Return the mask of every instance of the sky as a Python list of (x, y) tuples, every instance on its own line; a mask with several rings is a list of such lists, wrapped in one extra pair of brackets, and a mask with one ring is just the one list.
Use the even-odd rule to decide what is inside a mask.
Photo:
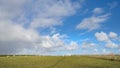
[(0, 54), (8, 54), (6, 55), (13, 54), (20, 54), (41, 55), (71, 55), (92, 54), (110, 54), (108, 53), (120, 54), (120, 13), (119, 15), (120, 9), (120, 0), (92, 0), (94, 1), (88, 0), (0, 0)]

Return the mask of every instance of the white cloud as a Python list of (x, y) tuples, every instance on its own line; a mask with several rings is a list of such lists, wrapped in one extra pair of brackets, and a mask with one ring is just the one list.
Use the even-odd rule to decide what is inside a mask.
[(1, 21), (0, 28), (0, 54), (40, 54), (52, 52), (61, 51), (61, 50), (66, 51), (75, 50), (79, 48), (78, 44), (76, 43), (78, 42), (72, 41), (71, 41), (68, 43), (67, 44), (64, 40), (66, 37), (66, 35), (62, 35), (58, 33), (55, 33), (51, 35), (42, 35), (38, 34), (38, 32), (36, 30), (32, 29), (26, 29), (21, 26), (22, 25), (15, 24), (11, 22), (5, 21)]
[(31, 24), (31, 28), (41, 27), (44, 28), (58, 25), (62, 25), (62, 22), (59, 20), (52, 18), (37, 18), (39, 19), (34, 19), (32, 23)]
[(93, 11), (94, 14), (100, 14), (104, 12), (102, 8), (95, 8)]
[(41, 41), (41, 45), (46, 48), (57, 47), (64, 46), (65, 44), (61, 37), (63, 36), (61, 35), (57, 33), (57, 34), (52, 35), (54, 36), (42, 36), (43, 40)]
[(38, 30), (33, 28), (54, 28), (54, 26), (61, 25), (63, 24), (62, 19), (68, 16), (75, 14), (77, 9), (81, 8), (81, 3), (79, 2), (72, 2), (69, 0), (51, 0), (53, 1), (47, 0), (34, 0), (36, 1), (28, 0), (0, 0), (0, 54), (40, 54), (47, 53), (47, 54), (50, 52), (62, 50), (73, 50), (77, 48), (78, 44), (74, 41), (74, 43), (70, 41), (71, 42), (67, 43), (64, 40), (66, 35), (62, 35), (58, 33), (57, 32), (57, 31), (52, 32), (52, 35), (46, 34), (48, 35), (41, 35), (40, 31), (36, 31)]
[(26, 25), (26, 22), (28, 26), (28, 24), (31, 25), (27, 27), (29, 27), (40, 28), (38, 27), (42, 28), (41, 27), (47, 28), (45, 27), (50, 27), (58, 25), (61, 25), (62, 21), (62, 19), (66, 17), (67, 16), (69, 16), (75, 14), (77, 9), (81, 8), (81, 3), (79, 2), (72, 2), (69, 0), (59, 0), (61, 1), (55, 0), (50, 1), (48, 0), (38, 0), (34, 1), (28, 0), (12, 0), (10, 1), (6, 0), (0, 0), (0, 19), (3, 20), (13, 20), (17, 23), (21, 24)]
[(76, 26), (76, 28), (82, 30), (82, 29), (90, 31), (95, 30), (101, 28), (102, 24), (103, 23), (108, 20), (108, 19), (110, 15), (110, 13), (107, 13), (103, 14), (104, 11), (103, 8), (94, 8), (92, 12), (93, 12), (92, 16), (85, 18)]
[(111, 41), (109, 42), (107, 42), (106, 45), (107, 48), (118, 48), (119, 46), (119, 45)]
[(19, 0), (21, 1), (17, 0), (9, 0), (11, 1), (7, 0), (0, 0), (0, 19), (3, 20), (10, 20), (21, 16), (24, 15), (24, 11), (25, 13), (24, 9), (24, 5), (26, 2), (30, 2), (27, 0)]
[(110, 32), (108, 36), (111, 38), (113, 38), (113, 39), (118, 37), (118, 35), (114, 32)]
[(96, 46), (96, 44), (94, 43), (86, 42), (86, 41), (82, 43), (82, 48), (88, 48)]
[(118, 44), (115, 43), (111, 41), (107, 41), (106, 46), (106, 47), (111, 48), (118, 48), (119, 47)]
[[(104, 42), (106, 47), (109, 48), (119, 48), (119, 45), (115, 43), (110, 39), (108, 34), (107, 34), (104, 32), (97, 32), (95, 33), (95, 37), (96, 37), (98, 41)], [(110, 33), (111, 33), (110, 31), (109, 35)]]
[(69, 50), (75, 50), (79, 48), (79, 46), (77, 42), (71, 41), (69, 45), (70, 46), (65, 47)]
[(61, 25), (62, 23), (62, 19), (67, 16), (69, 16), (75, 14), (77, 9), (81, 7), (80, 3), (76, 2), (72, 2), (69, 0), (62, 0), (58, 1), (56, 0), (52, 1), (46, 0), (48, 1), (44, 1), (40, 0), (41, 1), (36, 1), (34, 5), (36, 6), (31, 7), (35, 9), (31, 10), (35, 13), (36, 13), (35, 18), (34, 17), (32, 23), (31, 21), (31, 26), (35, 28), (44, 27), (45, 28), (46, 27), (50, 27), (58, 25)]
[(84, 19), (75, 27), (78, 29), (84, 29), (90, 31), (101, 28), (101, 24), (107, 20), (109, 16), (109, 14), (103, 14), (105, 15), (95, 16), (94, 15), (92, 16)]
[(100, 32), (96, 32), (95, 34), (95, 38), (96, 37), (98, 41), (108, 41), (109, 39), (106, 33), (102, 32), (98, 33)]
[(31, 29), (26, 29), (21, 26), (22, 25), (15, 24), (9, 21), (1, 21), (0, 26), (0, 32), (1, 36), (0, 34), (0, 40), (3, 41), (16, 41), (14, 40), (19, 41), (26, 41), (24, 40), (30, 41), (34, 40), (38, 38), (39, 38), (39, 36), (36, 31), (35, 31)]
[(37, 41), (40, 37), (37, 32), (31, 29), (25, 29), (21, 26), (17, 24), (13, 24), (12, 22), (5, 21), (1, 21), (0, 28), (0, 54), (2, 54), (6, 53), (4, 54), (9, 53), (16, 53), (20, 51), (24, 48), (29, 48), (27, 49), (34, 48), (33, 43)]
[(95, 52), (98, 52), (98, 49), (94, 49)]

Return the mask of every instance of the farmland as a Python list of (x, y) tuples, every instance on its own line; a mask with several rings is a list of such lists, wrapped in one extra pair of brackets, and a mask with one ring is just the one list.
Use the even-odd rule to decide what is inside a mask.
[(0, 56), (0, 68), (120, 68), (120, 56), (118, 56), (107, 58), (110, 56), (104, 57), (106, 56), (98, 56), (100, 57), (92, 56), (8, 56), (10, 57), (6, 56)]

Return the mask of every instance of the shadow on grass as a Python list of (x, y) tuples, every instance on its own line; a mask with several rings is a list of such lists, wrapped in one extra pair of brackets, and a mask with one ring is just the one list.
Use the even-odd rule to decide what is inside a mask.
[(99, 57), (92, 57), (92, 58), (104, 60), (112, 61), (116, 61), (120, 62), (120, 59), (111, 58), (107, 58)]

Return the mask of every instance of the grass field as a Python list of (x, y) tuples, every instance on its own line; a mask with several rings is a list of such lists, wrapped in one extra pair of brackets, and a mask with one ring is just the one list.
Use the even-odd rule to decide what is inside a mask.
[[(107, 59), (105, 56), (103, 60), (103, 56), (102, 59), (98, 57), (96, 58), (97, 57), (87, 56), (12, 56), (8, 57), (4, 56), (1, 56), (0, 59), (0, 68), (120, 68), (120, 61), (118, 61), (120, 60), (116, 61), (117, 59), (113, 60)], [(119, 56), (118, 60), (119, 58), (120, 58)]]

